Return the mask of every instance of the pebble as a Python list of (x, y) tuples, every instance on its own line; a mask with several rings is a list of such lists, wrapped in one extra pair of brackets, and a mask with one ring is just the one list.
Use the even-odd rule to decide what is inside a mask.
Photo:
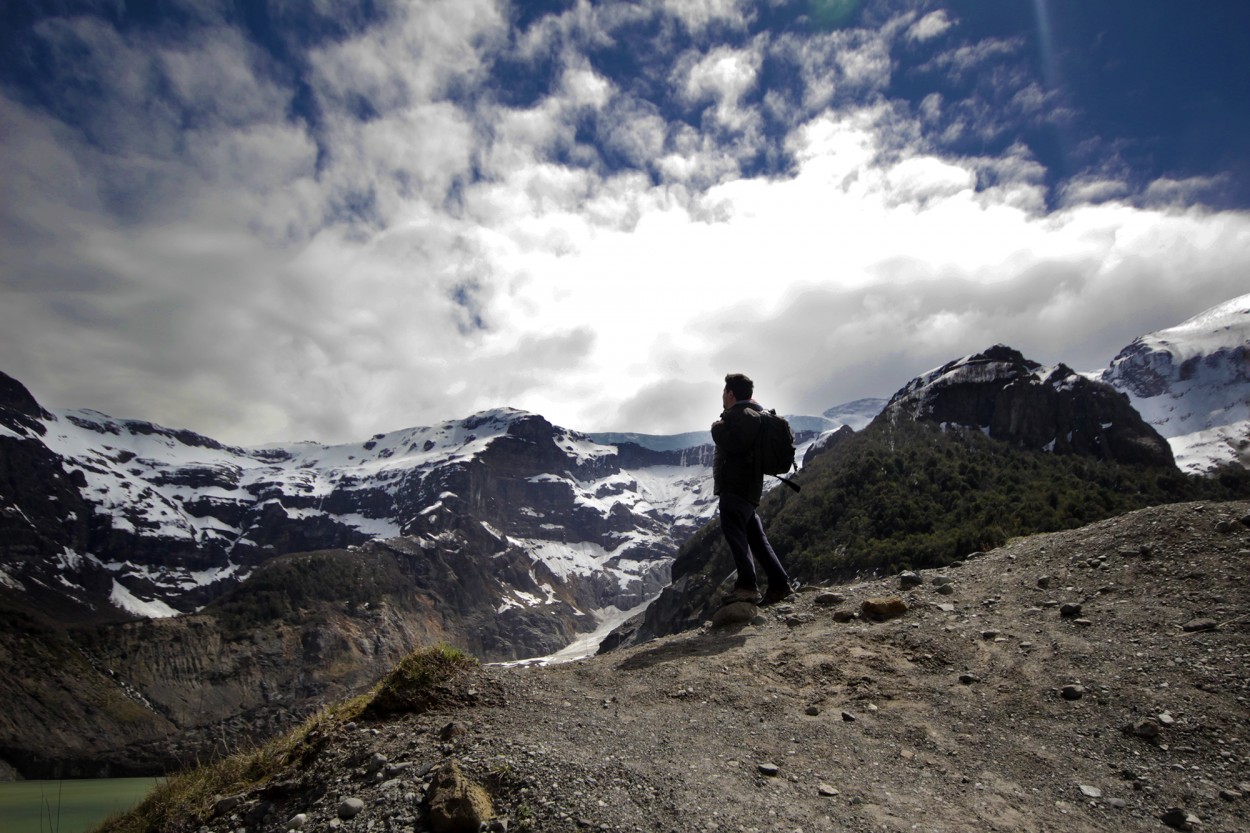
[(288, 830), (301, 830), (307, 822), (307, 815), (304, 813), (300, 813), (291, 817), (286, 824)]
[(818, 792), (821, 797), (834, 797), (840, 794), (838, 789), (826, 783), (820, 783), (818, 786)]
[(1077, 684), (1070, 684), (1062, 687), (1060, 694), (1064, 700), (1078, 700), (1082, 698), (1085, 692), (1084, 686)]
[(1097, 799), (1102, 797), (1102, 791), (1097, 787), (1089, 785), (1079, 785), (1079, 788), (1082, 794), (1090, 798)]
[(775, 777), (779, 775), (780, 769), (776, 764), (768, 763), (762, 763), (758, 765), (758, 771), (763, 775), (767, 777)]
[(1067, 603), (1063, 603), (1060, 607), (1060, 616), (1067, 618), (1072, 618), (1080, 616), (1082, 609), (1082, 604), (1069, 602)]
[(835, 606), (843, 603), (846, 599), (844, 594), (833, 592), (821, 592), (813, 598), (813, 604), (820, 606)]
[(818, 716), (821, 712), (820, 708), (815, 705), (811, 705), (806, 708), (805, 713), (809, 716)]
[(968, 673), (964, 673), (959, 676), (959, 682), (965, 685), (969, 685), (980, 682), (981, 678), (974, 674)]

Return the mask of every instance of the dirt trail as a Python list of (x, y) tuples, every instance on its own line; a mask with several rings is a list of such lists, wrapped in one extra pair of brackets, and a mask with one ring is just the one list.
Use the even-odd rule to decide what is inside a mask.
[[(211, 831), (281, 830), (295, 813), (307, 814), (306, 829), (421, 831), (430, 829), (423, 799), (430, 768), (455, 757), (469, 778), (485, 786), (508, 830), (702, 831), (1166, 831), (1165, 813), (1173, 827), (1228, 832), (1250, 830), (1250, 525), (1250, 502), (1155, 507), (1077, 530), (1022, 539), (943, 571), (922, 571), (920, 585), (903, 590), (899, 576), (852, 586), (804, 589), (791, 602), (766, 609), (754, 625), (691, 632), (576, 663), (549, 667), (483, 668), (472, 683), (481, 705), (349, 727), (277, 788), (250, 796), (207, 826)], [(892, 595), (905, 599), (909, 611), (887, 622), (835, 621), (836, 611), (857, 612), (864, 599)], [(360, 798), (365, 809), (347, 821), (335, 815), (347, 797)]]

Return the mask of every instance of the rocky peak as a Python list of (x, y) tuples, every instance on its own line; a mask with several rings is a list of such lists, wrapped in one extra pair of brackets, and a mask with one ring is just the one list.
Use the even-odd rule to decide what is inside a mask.
[(1166, 440), (1134, 410), (1125, 396), (1106, 383), (1090, 380), (1063, 364), (1049, 367), (1028, 359), (1015, 349), (1002, 344), (953, 361), (914, 379), (894, 396), (879, 419), (896, 419), (903, 415), (919, 421), (981, 429), (991, 438), (1008, 442), (1027, 449), (1078, 454), (1133, 464), (1173, 467), (1175, 463)]
[(0, 371), (0, 426), (6, 426), (20, 434), (24, 434), (23, 427), (41, 434), (43, 429), (38, 420), (50, 418), (49, 414), (41, 407), (26, 387), (16, 380)]

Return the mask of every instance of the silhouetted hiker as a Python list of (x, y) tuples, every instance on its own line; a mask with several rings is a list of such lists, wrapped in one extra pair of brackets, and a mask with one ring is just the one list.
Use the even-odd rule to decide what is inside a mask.
[[(713, 467), (714, 493), (719, 496), (719, 511), (722, 529), (735, 563), (737, 574), (735, 589), (724, 601), (744, 601), (771, 604), (785, 598), (790, 592), (788, 576), (768, 541), (762, 523), (755, 510), (761, 500), (764, 477), (755, 463), (755, 453), (761, 430), (760, 412), (764, 409), (753, 399), (754, 382), (744, 374), (732, 373), (726, 376), (722, 400), (724, 412), (710, 428), (715, 447)], [(767, 590), (760, 601), (755, 566), (752, 555), (760, 561), (768, 582)]]

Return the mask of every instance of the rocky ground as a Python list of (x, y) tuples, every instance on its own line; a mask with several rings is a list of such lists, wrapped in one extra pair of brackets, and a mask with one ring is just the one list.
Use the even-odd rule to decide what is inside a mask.
[[(941, 571), (803, 591), (744, 624), (702, 629), (575, 663), (545, 667), (484, 667), (462, 683), (460, 704), (420, 714), (334, 726), (313, 752), (264, 787), (224, 799), (203, 831), (331, 830), (412, 833), (453, 828), (457, 812), (490, 801), (490, 829), (549, 831), (730, 831), (780, 833), (823, 831), (1242, 831), (1250, 829), (1250, 503), (1179, 505), (1148, 509), (1072, 531), (1021, 539)], [(862, 617), (863, 601), (894, 596), (906, 602), (906, 611), (883, 622)], [(446, 799), (458, 789), (464, 801), (448, 815)]]

